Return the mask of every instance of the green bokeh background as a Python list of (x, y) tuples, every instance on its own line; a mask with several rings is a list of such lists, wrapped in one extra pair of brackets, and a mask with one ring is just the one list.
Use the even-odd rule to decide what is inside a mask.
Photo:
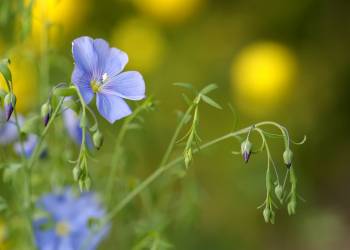
[[(347, 158), (350, 150), (349, 133), (350, 55), (347, 48), (350, 43), (349, 23), (349, 1), (319, 1), (315, 0), (279, 1), (274, 0), (258, 1), (202, 0), (202, 4), (185, 19), (175, 23), (165, 22), (140, 11), (131, 0), (87, 0), (83, 2), (70, 1), (78, 15), (82, 4), (86, 5), (84, 17), (79, 24), (65, 32), (55, 41), (49, 41), (50, 85), (71, 79), (69, 73), (73, 66), (70, 52), (71, 40), (83, 34), (115, 42), (114, 46), (118, 46), (118, 29), (129, 19), (137, 20), (157, 34), (162, 43), (156, 45), (156, 64), (133, 69), (143, 72), (146, 83), (148, 95), (154, 95), (157, 103), (155, 111), (145, 114), (142, 130), (133, 131), (128, 134), (124, 147), (127, 165), (126, 171), (131, 182), (143, 179), (155, 169), (176, 126), (177, 119), (175, 110), (187, 108), (180, 94), (185, 91), (173, 86), (173, 82), (190, 82), (199, 88), (214, 81), (220, 87), (212, 96), (225, 108), (219, 111), (204, 105), (200, 108), (200, 133), (205, 141), (231, 130), (234, 118), (226, 104), (231, 103), (235, 108), (238, 119), (238, 128), (263, 120), (275, 120), (288, 127), (293, 138), (300, 139), (305, 133), (308, 138), (307, 143), (294, 149), (295, 167), (299, 182), (299, 192), (307, 202), (299, 202), (297, 214), (290, 218), (284, 208), (278, 211), (275, 225), (265, 224), (260, 211), (255, 208), (263, 201), (265, 193), (264, 185), (265, 157), (261, 155), (254, 156), (246, 166), (239, 157), (232, 155), (230, 151), (239, 149), (239, 145), (231, 140), (221, 144), (199, 154), (184, 178), (166, 177), (156, 183), (145, 194), (143, 199), (150, 201), (148, 208), (139, 199), (116, 218), (114, 227), (108, 239), (102, 244), (101, 249), (128, 249), (140, 239), (137, 229), (145, 225), (159, 230), (178, 249), (318, 249), (348, 249), (350, 245), (349, 235), (350, 231), (349, 218), (350, 205), (348, 197), (349, 164)], [(291, 84), (286, 96), (270, 109), (257, 106), (252, 109), (265, 109), (257, 114), (246, 112), (235, 99), (234, 84), (231, 79), (231, 65), (240, 51), (247, 45), (266, 40), (286, 45), (294, 54), (298, 64), (298, 74)], [(2, 57), (17, 44), (22, 44), (21, 50), (30, 51), (36, 59), (41, 57), (27, 41), (30, 34), (24, 38), (20, 35), (22, 14), (14, 11), (12, 19), (0, 24), (0, 40), (2, 44)], [(94, 176), (96, 189), (102, 188), (108, 173), (111, 150), (120, 125), (112, 126), (101, 120), (106, 136), (105, 146), (96, 156), (97, 162), (89, 164)], [(273, 153), (281, 168), (282, 142), (272, 139)], [(67, 142), (51, 140), (54, 145), (53, 155), (68, 144), (72, 149), (69, 154), (74, 154), (76, 149)], [(67, 174), (63, 183), (71, 183), (69, 165), (62, 162), (60, 168)], [(142, 51), (149, 40), (146, 33), (145, 39), (133, 45)], [(12, 188), (1, 183), (1, 193), (10, 196)], [(33, 64), (40, 74), (40, 60), (32, 59)], [(51, 167), (49, 158), (41, 167)], [(41, 105), (39, 101), (33, 104), (33, 110)], [(122, 196), (122, 192), (116, 191), (116, 200)], [(136, 56), (134, 51), (125, 51)], [(39, 187), (36, 195), (42, 194)]]

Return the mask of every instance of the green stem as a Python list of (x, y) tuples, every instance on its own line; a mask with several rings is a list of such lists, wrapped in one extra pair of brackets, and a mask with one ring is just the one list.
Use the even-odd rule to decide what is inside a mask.
[[(184, 156), (180, 156), (168, 163), (169, 164), (162, 165), (155, 170), (152, 174), (143, 181), (133, 190), (119, 203), (118, 203), (104, 219), (102, 224), (104, 224), (111, 220), (115, 216), (131, 201), (141, 192), (147, 187), (155, 180), (166, 171), (180, 163), (184, 161)], [(250, 127), (245, 128), (234, 132), (232, 132), (220, 137), (206, 143), (201, 146), (193, 151), (193, 153), (197, 153), (198, 151), (209, 147), (217, 143), (230, 138), (235, 137), (238, 135), (246, 133), (249, 131)]]
[(193, 109), (198, 103), (196, 101), (198, 97), (194, 99), (194, 101), (189, 107), (186, 111), (182, 118), (173, 135), (165, 153), (161, 161), (160, 166), (164, 165), (168, 160), (173, 149), (176, 143), (176, 141), (180, 133), (182, 128), (185, 123), (187, 118), (190, 114)]
[(42, 132), (39, 138), (36, 146), (29, 160), (28, 164), (28, 168), (31, 169), (32, 169), (36, 162), (39, 157), (41, 151), (41, 147), (44, 140), (47, 134), (49, 129), (53, 123), (53, 122), (57, 116), (60, 110), (64, 100), (64, 98), (61, 98), (50, 119), (47, 125)]
[(22, 160), (24, 172), (24, 189), (25, 189), (23, 194), (24, 196), (24, 204), (23, 208), (26, 219), (27, 219), (28, 227), (30, 230), (29, 237), (30, 245), (30, 249), (35, 249), (35, 243), (33, 235), (32, 220), (32, 198), (31, 200), (32, 194), (31, 174), (31, 170), (28, 166), (27, 157), (26, 159), (25, 150), (23, 139), (21, 135), (21, 131), (17, 113), (15, 109), (14, 114), (15, 120), (15, 124), (19, 138), (20, 148), (20, 155)]
[(111, 161), (111, 166), (109, 175), (106, 188), (106, 198), (107, 204), (109, 204), (111, 197), (113, 186), (113, 185), (118, 167), (118, 166), (120, 151), (122, 147), (122, 143), (125, 137), (126, 133), (128, 129), (128, 125), (133, 121), (142, 110), (144, 110), (147, 105), (149, 105), (150, 99), (151, 98), (147, 98), (141, 105), (137, 107), (131, 115), (126, 118), (121, 128), (117, 138), (116, 141), (113, 152), (114, 152)]

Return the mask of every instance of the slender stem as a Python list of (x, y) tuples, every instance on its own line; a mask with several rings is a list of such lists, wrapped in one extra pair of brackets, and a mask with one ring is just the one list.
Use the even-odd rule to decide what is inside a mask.
[(197, 104), (196, 100), (198, 97), (197, 96), (194, 101), (189, 107), (186, 111), (182, 118), (173, 135), (165, 153), (161, 161), (160, 166), (164, 165), (168, 160), (178, 137), (184, 124), (185, 124), (187, 118), (193, 109)]
[(116, 173), (117, 171), (120, 153), (122, 147), (121, 145), (125, 137), (128, 127), (128, 126), (137, 116), (149, 103), (150, 99), (146, 99), (141, 105), (137, 107), (131, 115), (126, 118), (121, 128), (117, 138), (116, 141), (113, 152), (114, 152), (111, 161), (111, 166), (109, 175), (106, 188), (106, 193), (107, 199), (106, 197), (107, 204), (110, 202), (112, 191)]
[(25, 216), (27, 220), (28, 226), (30, 230), (29, 237), (30, 242), (30, 246), (28, 246), (32, 249), (35, 248), (34, 237), (33, 238), (32, 217), (32, 198), (31, 200), (32, 194), (31, 174), (31, 170), (28, 166), (27, 157), (26, 159), (25, 150), (23, 139), (21, 135), (21, 131), (17, 113), (16, 109), (14, 112), (15, 122), (15, 124), (19, 138), (20, 150), (20, 155), (22, 160), (24, 172), (24, 185), (25, 189), (23, 194), (24, 196), (24, 205), (23, 207)]
[[(184, 156), (180, 156), (168, 163), (169, 164), (162, 165), (155, 170), (152, 174), (143, 181), (133, 190), (119, 203), (118, 203), (104, 219), (102, 224), (104, 224), (111, 220), (117, 214), (131, 201), (141, 192), (147, 187), (156, 179), (166, 171), (180, 163), (184, 160)], [(198, 148), (194, 149), (193, 153), (197, 153), (200, 150), (202, 150), (222, 141), (236, 136), (242, 134), (247, 133), (251, 127), (248, 127), (237, 131), (229, 133), (225, 135), (215, 139), (204, 144)]]
[(287, 148), (289, 148), (290, 139), (289, 138), (288, 130), (283, 126), (275, 122), (269, 121), (263, 121), (265, 122), (261, 122), (255, 125), (257, 127), (265, 125), (271, 125), (276, 127), (280, 130), (282, 134), (284, 139), (286, 149)]
[(61, 108), (62, 105), (64, 100), (64, 96), (63, 98), (61, 98), (50, 119), (47, 125), (42, 132), (39, 138), (36, 146), (29, 160), (28, 164), (28, 168), (31, 169), (32, 169), (36, 162), (39, 157), (41, 151), (41, 147), (44, 140), (47, 134), (49, 129), (53, 123), (53, 122), (57, 116), (58, 113)]
[(268, 166), (270, 162), (272, 163), (276, 177), (278, 184), (280, 184), (279, 175), (275, 164), (271, 155), (271, 153), (263, 131), (261, 129), (257, 128), (254, 129), (260, 134), (266, 149), (268, 161)]

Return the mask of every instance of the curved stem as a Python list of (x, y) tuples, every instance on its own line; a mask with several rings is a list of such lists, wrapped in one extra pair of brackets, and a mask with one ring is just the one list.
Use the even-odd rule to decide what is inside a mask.
[[(167, 164), (162, 165), (155, 170), (152, 174), (143, 181), (133, 190), (119, 203), (113, 208), (109, 214), (108, 213), (101, 224), (104, 224), (111, 220), (115, 216), (131, 201), (141, 192), (166, 171), (180, 163), (184, 161), (184, 156), (180, 156), (173, 160)], [(200, 150), (202, 150), (222, 141), (236, 136), (242, 134), (247, 133), (251, 127), (246, 128), (242, 129), (235, 132), (232, 132), (220, 137), (208, 142), (197, 148), (193, 150), (193, 153), (197, 153)]]

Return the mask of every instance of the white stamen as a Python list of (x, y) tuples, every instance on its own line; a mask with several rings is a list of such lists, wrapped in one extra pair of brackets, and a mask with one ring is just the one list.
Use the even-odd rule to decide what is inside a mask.
[(108, 78), (108, 74), (106, 73), (105, 72), (102, 76), (102, 82), (105, 83), (106, 82)]

